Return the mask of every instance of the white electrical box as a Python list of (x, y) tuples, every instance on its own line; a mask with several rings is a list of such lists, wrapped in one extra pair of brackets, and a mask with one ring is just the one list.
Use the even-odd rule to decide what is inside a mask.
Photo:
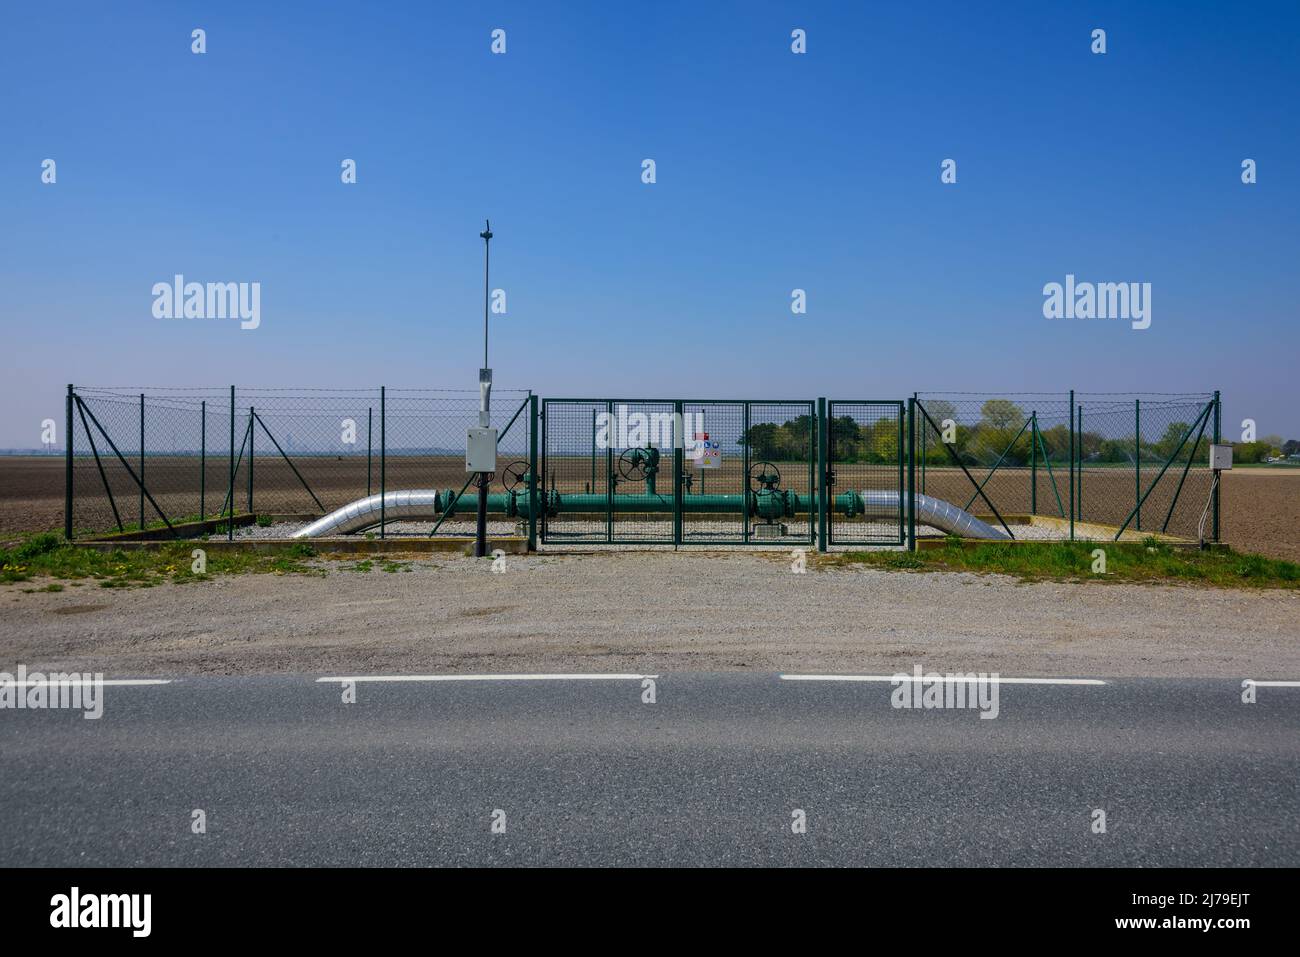
[(497, 455), (498, 429), (491, 427), (469, 427), (467, 434), (466, 457), (466, 473), (493, 472), (497, 471)]
[(1211, 444), (1210, 449), (1209, 466), (1211, 470), (1232, 470), (1233, 450), (1231, 445), (1221, 444)]

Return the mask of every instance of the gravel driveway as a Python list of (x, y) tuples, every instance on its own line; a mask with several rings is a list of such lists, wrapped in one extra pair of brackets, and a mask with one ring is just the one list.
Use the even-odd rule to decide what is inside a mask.
[(811, 567), (799, 576), (781, 554), (634, 552), (610, 554), (509, 557), (504, 574), (490, 573), (490, 563), (459, 557), (420, 557), (405, 572), (349, 571), (350, 563), (332, 563), (326, 577), (252, 575), (134, 590), (108, 590), (91, 582), (56, 593), (22, 593), (23, 585), (0, 586), (0, 666), (102, 671), (109, 675), (561, 671), (804, 671), (892, 673), (918, 664), (943, 671), (996, 670), (1005, 675), (1300, 678), (1300, 593), (1088, 583), (1026, 584), (996, 576)]

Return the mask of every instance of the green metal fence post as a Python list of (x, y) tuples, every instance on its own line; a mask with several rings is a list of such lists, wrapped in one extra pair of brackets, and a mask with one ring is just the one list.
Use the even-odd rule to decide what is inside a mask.
[(907, 515), (908, 551), (917, 551), (915, 511), (916, 499), (915, 479), (916, 423), (916, 397), (914, 396), (909, 400), (908, 409), (908, 433), (907, 456), (908, 460), (907, 493), (908, 506)]
[(607, 427), (605, 449), (605, 462), (604, 467), (606, 491), (606, 521), (607, 543), (613, 543), (613, 453), (614, 440), (612, 435), (614, 428), (613, 400), (606, 400), (606, 417)]
[(538, 424), (539, 399), (535, 394), (529, 397), (529, 484), (528, 488), (529, 504), (528, 535), (528, 551), (533, 552), (537, 551), (538, 477)]
[(372, 494), (372, 441), (373, 419), (373, 407), (368, 407), (367, 444), (367, 498)]
[[(1217, 544), (1220, 536), (1220, 484), (1216, 483), (1213, 492), (1212, 517), (1212, 538)], [(1214, 391), (1213, 442), (1218, 445), (1221, 441), (1221, 403), (1219, 390)]]
[(1079, 521), (1082, 522), (1082, 486), (1084, 453), (1083, 442), (1083, 407), (1079, 406), (1077, 410), (1078, 428), (1078, 473), (1076, 495), (1076, 511)]
[(818, 497), (817, 514), (818, 529), (817, 544), (818, 551), (827, 553), (828, 543), (829, 497), (833, 490), (828, 482), (829, 462), (829, 436), (828, 407), (826, 398), (820, 397), (817, 401), (817, 488), (816, 493)]
[(897, 401), (897, 411), (896, 450), (898, 502), (898, 515), (899, 545), (903, 545), (904, 526), (903, 495), (904, 481), (904, 461), (906, 453), (905, 439), (904, 406), (903, 401)]
[(139, 528), (142, 532), (145, 527), (145, 507), (144, 502), (145, 494), (144, 490), (145, 474), (145, 395), (140, 393), (140, 454), (139, 470), (140, 474), (139, 515)]
[(66, 402), (65, 450), (65, 538), (70, 542), (73, 538), (73, 449), (74, 437), (73, 414), (73, 402), (74, 388), (72, 384), (68, 384)]
[(1037, 482), (1038, 432), (1036, 410), (1031, 412), (1031, 507), (1030, 511), (1031, 515), (1037, 514)]
[(596, 481), (597, 467), (597, 427), (598, 413), (594, 407), (592, 413), (591, 450), (591, 467), (590, 490), (591, 494), (596, 494), (597, 485)]
[(747, 399), (742, 405), (742, 438), (743, 446), (742, 469), (742, 542), (748, 545), (750, 537), (750, 481), (749, 477), (750, 465), (750, 418), (751, 412), (750, 403)]
[[(810, 495), (817, 495), (819, 480), (816, 475), (816, 447), (820, 445), (820, 437), (822, 431), (815, 415), (810, 417), (810, 444), (806, 458), (808, 470), (807, 479), (807, 488)], [(808, 534), (807, 543), (811, 549), (816, 547), (817, 535), (814, 525), (814, 500), (809, 502), (808, 519)], [(810, 411), (815, 411), (814, 403), (809, 403)]]
[[(921, 448), (920, 457), (921, 479), (921, 490), (924, 495), (925, 483), (925, 467), (927, 431), (923, 426), (921, 434)], [(918, 393), (914, 391), (912, 399), (918, 398)]]
[(380, 511), (380, 538), (386, 538), (385, 517), (386, 495), (386, 387), (381, 385), (381, 446), (380, 457), (381, 487), (380, 494), (381, 498)]
[(201, 522), (206, 519), (205, 498), (206, 476), (206, 400), (201, 400), (201, 438), (200, 461), (200, 502), (199, 517)]
[(1141, 516), (1140, 509), (1141, 487), (1140, 459), (1141, 451), (1141, 434), (1140, 399), (1135, 399), (1135, 452), (1134, 456), (1135, 466), (1135, 499), (1136, 529), (1141, 531)]
[(236, 405), (235, 385), (230, 387), (230, 438), (229, 461), (229, 484), (227, 501), (229, 505), (228, 528), (228, 541), (233, 541), (234, 495), (234, 485), (236, 473), (235, 427)]
[(673, 495), (673, 527), (674, 549), (683, 542), (683, 504), (682, 500), (684, 469), (684, 403), (679, 400), (674, 402)]
[(254, 512), (254, 488), (255, 434), (254, 424), (256, 420), (254, 407), (250, 405), (249, 418), (250, 422), (248, 447), (249, 455), (249, 461), (247, 491), (247, 511), (251, 516)]
[(1074, 420), (1075, 394), (1072, 388), (1069, 393), (1069, 506), (1070, 538), (1072, 542), (1075, 538), (1075, 444), (1076, 440)]

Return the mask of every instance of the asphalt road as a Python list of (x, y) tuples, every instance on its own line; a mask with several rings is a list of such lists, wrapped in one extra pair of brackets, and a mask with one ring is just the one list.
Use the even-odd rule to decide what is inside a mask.
[[(1117, 679), (1090, 685), (1000, 685), (997, 719), (981, 719), (977, 710), (906, 710), (891, 708), (888, 682), (787, 681), (774, 674), (668, 674), (655, 679), (656, 703), (644, 704), (642, 679), (357, 683), (357, 703), (342, 703), (343, 684), (310, 677), (176, 679), (170, 684), (105, 688), (104, 717), (88, 721), (75, 711), (0, 710), (0, 865), (918, 865), (1297, 865), (1300, 854), (1300, 687), (1259, 687), (1257, 704), (1242, 704), (1240, 680)], [(192, 833), (193, 810), (206, 814), (206, 834)], [(1106, 833), (1093, 833), (1095, 808), (1106, 812)], [(796, 809), (806, 813), (806, 834), (791, 831)], [(505, 833), (492, 834), (493, 811), (505, 814)]]

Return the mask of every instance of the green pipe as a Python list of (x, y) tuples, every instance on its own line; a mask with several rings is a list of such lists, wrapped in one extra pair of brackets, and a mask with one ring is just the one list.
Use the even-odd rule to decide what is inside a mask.
[[(615, 513), (654, 513), (672, 516), (676, 513), (673, 496), (646, 493), (626, 494), (560, 493), (538, 490), (539, 510), (546, 509), (549, 514), (582, 513), (598, 514), (610, 510)], [(766, 498), (761, 493), (692, 496), (681, 504), (682, 513), (741, 513), (762, 516), (765, 510), (774, 518), (786, 516), (789, 512), (817, 514), (819, 507), (818, 497), (788, 493), (778, 499)], [(514, 517), (528, 517), (529, 508), (527, 491), (490, 493), (488, 497), (488, 512)], [(439, 507), (445, 517), (473, 514), (478, 502), (458, 497), (455, 490), (448, 488), (439, 493)], [(834, 513), (852, 517), (861, 512), (861, 502), (856, 492), (846, 492), (833, 497)], [(451, 503), (450, 509), (443, 503)]]

